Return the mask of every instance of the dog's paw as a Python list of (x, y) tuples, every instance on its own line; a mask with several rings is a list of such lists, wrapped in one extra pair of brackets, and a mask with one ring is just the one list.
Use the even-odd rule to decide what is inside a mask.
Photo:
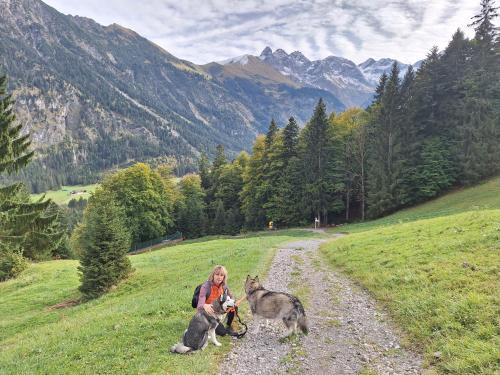
[(214, 344), (219, 347), (223, 345), (219, 342), (215, 342)]

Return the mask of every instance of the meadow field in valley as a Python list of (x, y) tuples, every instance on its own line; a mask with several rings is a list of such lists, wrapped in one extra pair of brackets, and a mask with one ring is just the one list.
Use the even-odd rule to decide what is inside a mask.
[(499, 329), (500, 295), (499, 271), (500, 259), (500, 179), (497, 178), (479, 186), (456, 192), (417, 207), (403, 211), (376, 221), (345, 226), (342, 230), (351, 233), (343, 238), (323, 245), (322, 252), (333, 267), (341, 270), (371, 292), (388, 310), (408, 336), (408, 345), (420, 348), (431, 373), (448, 374), (497, 374), (500, 351)]
[(44, 193), (36, 194), (32, 194), (32, 196), (35, 200), (39, 198), (45, 194), (45, 197), (50, 199), (59, 205), (64, 204), (68, 204), (69, 201), (73, 199), (89, 199), (90, 195), (96, 188), (99, 184), (91, 184), (89, 185), (83, 185), (63, 186), (58, 190), (51, 190)]
[[(114, 290), (97, 300), (72, 306), (70, 302), (79, 298), (78, 285), (77, 260), (57, 260), (33, 264), (16, 279), (0, 283), (0, 374), (40, 373), (53, 374), (110, 374), (139, 373), (143, 374), (174, 373), (179, 374), (214, 373), (222, 356), (230, 349), (230, 338), (221, 338), (222, 348), (209, 347), (195, 356), (172, 355), (169, 351), (170, 346), (179, 341), (195, 311), (190, 307), (193, 288), (205, 280), (215, 264), (224, 264), (229, 272), (229, 284), (234, 294), (239, 297), (243, 294), (243, 284), (247, 274), (263, 274), (274, 254), (274, 248), (280, 244), (317, 235), (303, 230), (253, 234), (239, 238), (200, 240), (130, 257), (135, 272)], [(63, 308), (54, 306), (66, 302), (69, 306)], [(242, 313), (248, 307), (244, 302)]]

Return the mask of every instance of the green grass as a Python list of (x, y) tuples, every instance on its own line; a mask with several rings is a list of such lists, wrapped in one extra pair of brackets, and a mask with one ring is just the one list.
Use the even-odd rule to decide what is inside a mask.
[[(62, 186), (60, 190), (54, 191), (48, 191), (45, 193), (37, 194), (31, 194), (32, 198), (36, 199), (40, 198), (44, 194), (48, 198), (52, 199), (55, 203), (60, 204), (66, 204), (72, 199), (77, 199), (81, 198), (88, 199), (91, 192), (94, 192), (98, 184), (93, 184), (89, 185)], [(73, 191), (82, 192), (78, 194), (70, 194), (72, 190)], [(86, 190), (85, 194), (82, 190)]]
[[(478, 192), (477, 205), (481, 207), (485, 201), (494, 206), (498, 206), (499, 194), (494, 197), (488, 189), (498, 185), (498, 179), (468, 191), (458, 192), (417, 208), (393, 215), (404, 220), (416, 220), (408, 223), (389, 225), (391, 219), (377, 221), (358, 228), (350, 226), (352, 232), (361, 231), (323, 245), (321, 249), (329, 262), (363, 285), (387, 307), (399, 325), (403, 328), (412, 344), (423, 351), (426, 365), (443, 374), (498, 374), (500, 354), (500, 300), (499, 266), (500, 262), (500, 209), (475, 209), (457, 214), (451, 212), (465, 211), (473, 205), (469, 197)], [(419, 215), (433, 215), (437, 218), (416, 221)], [(441, 352), (440, 359), (433, 356), (437, 352)]]
[(463, 212), (472, 211), (478, 211), (486, 209), (500, 209), (500, 177), (498, 177), (471, 188), (457, 190), (444, 196), (414, 207), (399, 211), (391, 215), (375, 220), (362, 223), (352, 224), (347, 225), (330, 229), (329, 232), (339, 232), (339, 231), (352, 233), (371, 229), (382, 226), (390, 226), (394, 224), (445, 216), (452, 215)]
[(277, 231), (270, 235), (234, 239), (220, 239), (179, 245), (130, 257), (136, 272), (114, 290), (101, 298), (87, 303), (62, 309), (49, 309), (53, 305), (79, 297), (78, 288), (77, 262), (65, 260), (52, 261), (34, 264), (17, 279), (0, 283), (0, 374), (121, 374), (125, 373), (144, 374), (173, 373), (177, 374), (214, 373), (221, 358), (230, 348), (230, 338), (222, 338), (223, 348), (217, 348), (211, 345), (204, 351), (193, 355), (182, 356), (169, 353), (169, 348), (179, 340), (194, 312), (190, 305), (194, 287), (204, 281), (215, 264), (224, 264), (229, 272), (229, 285), (237, 297), (243, 295), (243, 284), (247, 274), (263, 274), (270, 263), (276, 245), (303, 237), (314, 236), (309, 231)]

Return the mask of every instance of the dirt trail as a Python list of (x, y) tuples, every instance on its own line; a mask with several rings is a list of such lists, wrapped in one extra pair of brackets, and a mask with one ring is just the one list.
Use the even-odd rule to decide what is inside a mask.
[(364, 370), (368, 374), (421, 374), (421, 358), (416, 354), (402, 348), (400, 337), (385, 313), (377, 308), (375, 301), (367, 292), (356, 286), (348, 279), (323, 265), (318, 249), (323, 240), (311, 239), (290, 243), (278, 250), (264, 285), (268, 289), (287, 292), (297, 295), (304, 304), (310, 328), (309, 335), (287, 340), (279, 340), (286, 333), (282, 322), (271, 322), (267, 328), (263, 322), (258, 336), (252, 334), (252, 322), (250, 321), (248, 334), (241, 340), (234, 341), (234, 346), (221, 365), (219, 374), (280, 374), (284, 373), (345, 374), (358, 374)]

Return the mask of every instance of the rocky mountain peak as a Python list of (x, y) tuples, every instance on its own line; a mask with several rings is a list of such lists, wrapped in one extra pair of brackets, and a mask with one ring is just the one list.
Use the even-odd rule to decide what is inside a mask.
[(373, 58), (368, 58), (367, 60), (357, 66), (361, 69), (364, 69), (370, 66), (376, 62)]
[(260, 57), (263, 58), (269, 57), (272, 56), (273, 53), (271, 48), (268, 46), (266, 46), (262, 52), (261, 51)]
[(301, 63), (310, 63), (310, 60), (305, 57), (300, 51), (293, 51), (289, 56), (294, 60)]
[(282, 49), (277, 49), (273, 54), (274, 57), (277, 58), (284, 58), (288, 57), (288, 54)]

